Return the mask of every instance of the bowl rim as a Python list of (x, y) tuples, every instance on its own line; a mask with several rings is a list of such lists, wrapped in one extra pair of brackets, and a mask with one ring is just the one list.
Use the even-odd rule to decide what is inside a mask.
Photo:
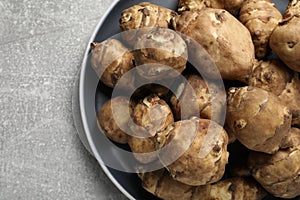
[(116, 187), (128, 198), (134, 200), (135, 198), (129, 193), (126, 190), (115, 178), (109, 170), (102, 160), (100, 155), (98, 154), (93, 142), (92, 141), (91, 133), (89, 133), (89, 130), (86, 117), (85, 102), (84, 95), (84, 76), (85, 76), (88, 58), (89, 57), (90, 45), (95, 39), (99, 30), (113, 9), (120, 1), (121, 0), (113, 0), (111, 4), (104, 14), (103, 15), (97, 25), (90, 39), (86, 48), (83, 60), (81, 66), (79, 81), (79, 106), (82, 122), (83, 128), (87, 138), (94, 157), (96, 158), (100, 166), (104, 172)]

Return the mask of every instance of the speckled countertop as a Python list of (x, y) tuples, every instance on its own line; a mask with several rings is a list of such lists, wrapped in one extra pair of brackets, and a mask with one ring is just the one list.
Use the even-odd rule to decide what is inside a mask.
[(99, 20), (112, 1), (106, 0), (75, 0), (71, 1), (61, 0), (0, 0), (0, 7), (0, 196), (0, 200), (23, 199), (119, 199), (126, 199), (114, 186), (102, 171), (95, 160), (83, 147), (77, 135), (72, 116), (72, 107), (71, 103), (72, 91), (78, 70), (79, 70), (88, 41)]

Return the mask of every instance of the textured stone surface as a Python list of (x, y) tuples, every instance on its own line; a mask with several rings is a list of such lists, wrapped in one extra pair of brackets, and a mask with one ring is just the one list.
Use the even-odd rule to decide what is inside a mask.
[(0, 7), (0, 199), (96, 199), (126, 199), (111, 183), (96, 162), (83, 147), (76, 133), (72, 118), (71, 103), (72, 88), (76, 77), (76, 73), (80, 67), (85, 49), (89, 39), (97, 23), (112, 1), (105, 0), (76, 0), (72, 1), (60, 0), (0, 0)]

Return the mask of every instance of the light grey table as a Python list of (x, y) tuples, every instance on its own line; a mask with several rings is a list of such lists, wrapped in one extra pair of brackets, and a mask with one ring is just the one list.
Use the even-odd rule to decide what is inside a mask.
[(72, 117), (71, 102), (72, 91), (76, 77), (77, 72), (80, 67), (85, 49), (92, 33), (99, 20), (112, 2), (108, 0), (75, 0), (71, 1), (61, 0), (0, 0), (0, 7), (0, 196), (0, 200), (23, 199), (119, 199), (126, 199), (113, 185), (102, 171), (95, 160), (83, 147), (76, 133)]

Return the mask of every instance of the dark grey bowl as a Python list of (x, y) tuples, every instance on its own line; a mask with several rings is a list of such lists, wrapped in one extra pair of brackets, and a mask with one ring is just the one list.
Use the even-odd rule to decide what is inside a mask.
[[(141, 183), (136, 174), (131, 173), (127, 173), (110, 168), (106, 166), (104, 160), (108, 157), (118, 157), (112, 148), (103, 145), (98, 141), (103, 141), (104, 139), (98, 127), (96, 113), (97, 111), (104, 101), (108, 99), (110, 94), (110, 90), (99, 83), (99, 80), (92, 68), (89, 60), (90, 48), (88, 43), (88, 45), (83, 62), (78, 85), (79, 89), (78, 94), (78, 104), (75, 103), (73, 107), (79, 106), (75, 121), (80, 137), (83, 142), (98, 161), (104, 171), (107, 175), (120, 191), (130, 199), (153, 200), (158, 199), (146, 191), (141, 187)], [(142, 0), (122, 0), (113, 2), (111, 6), (101, 20), (91, 38), (89, 43), (95, 41), (100, 42), (120, 32), (118, 24), (121, 12), (125, 9), (135, 4), (143, 2)], [(150, 0), (150, 2), (172, 9), (176, 9), (177, 4), (177, 0)], [(276, 5), (281, 11), (285, 10), (288, 0), (275, 0)], [(122, 164), (122, 159), (116, 159), (119, 164)], [(127, 147), (121, 146), (119, 147), (127, 149), (125, 148)], [(271, 200), (275, 198), (267, 198)]]

